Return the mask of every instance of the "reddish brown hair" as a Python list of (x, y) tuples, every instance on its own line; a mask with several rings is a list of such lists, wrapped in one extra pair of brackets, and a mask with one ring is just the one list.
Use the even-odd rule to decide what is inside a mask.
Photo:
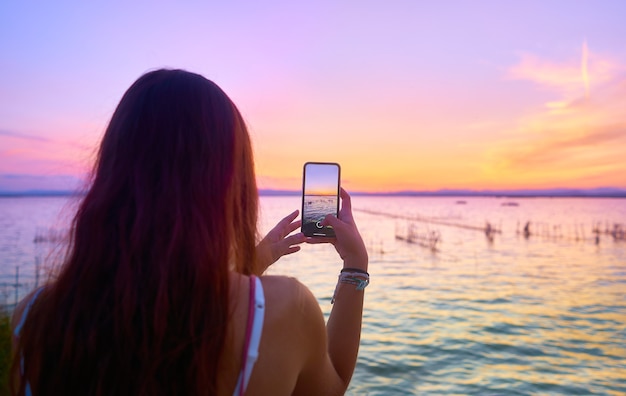
[(224, 345), (229, 317), (228, 285), (229, 271), (233, 269), (245, 274), (255, 273), (255, 249), (258, 200), (250, 140), (240, 113), (224, 92), (215, 84), (199, 75), (179, 70), (158, 70), (143, 75), (126, 92), (114, 113), (101, 143), (91, 185), (75, 216), (67, 258), (57, 279), (46, 287), (29, 312), (17, 345), (12, 373), (19, 378), (20, 358), (24, 360), (24, 374), (15, 392), (22, 395), (27, 381), (35, 395), (108, 395), (215, 394), (217, 387), (217, 371)]

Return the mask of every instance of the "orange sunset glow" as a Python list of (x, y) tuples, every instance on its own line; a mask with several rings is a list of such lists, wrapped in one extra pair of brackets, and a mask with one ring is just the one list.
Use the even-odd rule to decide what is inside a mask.
[[(626, 163), (621, 158), (626, 139), (626, 54), (619, 37), (626, 37), (624, 25), (616, 16), (626, 8), (619, 3), (596, 7), (592, 4), (569, 5), (565, 14), (557, 4), (415, 4), (411, 3), (359, 5), (359, 16), (350, 6), (324, 2), (312, 6), (276, 3), (244, 10), (233, 5), (155, 6), (139, 21), (132, 17), (138, 6), (83, 6), (69, 14), (63, 4), (34, 12), (19, 4), (3, 5), (3, 15), (14, 15), (0, 27), (5, 71), (0, 78), (0, 190), (37, 189), (45, 176), (48, 188), (68, 189), (80, 184), (89, 168), (99, 140), (116, 105), (126, 88), (145, 71), (160, 67), (175, 67), (197, 72), (216, 82), (229, 94), (246, 119), (253, 142), (259, 188), (300, 190), (302, 165), (308, 161), (339, 162), (342, 167), (342, 185), (350, 190), (376, 192), (452, 189), (521, 189), (626, 187)], [(170, 17), (174, 26), (166, 32), (158, 21)], [(106, 15), (117, 15), (116, 27), (106, 23)], [(569, 18), (538, 19), (537, 15), (565, 15)]]

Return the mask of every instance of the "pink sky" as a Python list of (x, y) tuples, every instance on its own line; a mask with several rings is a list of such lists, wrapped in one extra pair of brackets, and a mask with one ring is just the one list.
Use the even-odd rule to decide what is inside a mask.
[(175, 67), (197, 72), (216, 82), (230, 95), (245, 116), (254, 142), (259, 187), (299, 189), (304, 161), (341, 162), (344, 187), (355, 191), (432, 190), (444, 188), (497, 189), (626, 186), (626, 161), (622, 160), (626, 139), (626, 23), (626, 2), (416, 2), (322, 1), (304, 5), (293, 2), (269, 2), (208, 5), (203, 2), (180, 4), (147, 2), (143, 5), (109, 2), (98, 5), (60, 1), (37, 7), (21, 2), (3, 2), (0, 10), (0, 190), (71, 188), (90, 166), (95, 149), (118, 100), (130, 84), (145, 71), (161, 67)]

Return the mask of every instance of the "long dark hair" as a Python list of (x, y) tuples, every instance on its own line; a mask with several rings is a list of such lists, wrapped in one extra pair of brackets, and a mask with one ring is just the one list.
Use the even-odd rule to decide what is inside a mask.
[(20, 360), (23, 359), (23, 376), (13, 391), (23, 394), (27, 382), (35, 395), (188, 394), (215, 394), (218, 385), (216, 377), (225, 342), (229, 313), (229, 271), (234, 270), (244, 274), (256, 273), (255, 249), (258, 199), (250, 139), (240, 113), (225, 93), (215, 84), (199, 75), (180, 70), (157, 70), (143, 75), (125, 93), (112, 118), (101, 143), (90, 186), (74, 218), (67, 257), (57, 279), (46, 286), (30, 311), (18, 341), (13, 366), (13, 377), (20, 378)]

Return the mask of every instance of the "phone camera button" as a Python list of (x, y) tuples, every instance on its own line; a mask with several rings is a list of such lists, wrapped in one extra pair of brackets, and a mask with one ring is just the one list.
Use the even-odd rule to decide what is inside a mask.
[(321, 221), (317, 221), (315, 224), (317, 228), (323, 229), (322, 228), (324, 227), (321, 225)]

